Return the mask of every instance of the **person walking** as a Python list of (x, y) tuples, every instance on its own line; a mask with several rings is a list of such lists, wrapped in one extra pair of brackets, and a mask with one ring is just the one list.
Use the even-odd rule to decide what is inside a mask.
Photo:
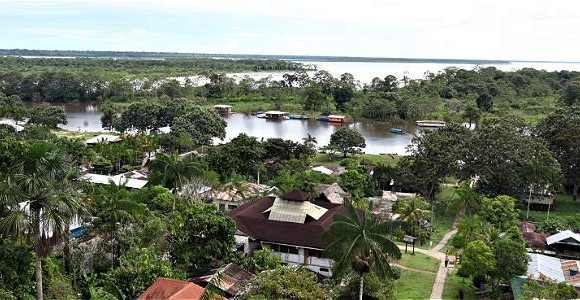
[(448, 267), (449, 261), (449, 257), (447, 253), (445, 256), (444, 263), (446, 268)]

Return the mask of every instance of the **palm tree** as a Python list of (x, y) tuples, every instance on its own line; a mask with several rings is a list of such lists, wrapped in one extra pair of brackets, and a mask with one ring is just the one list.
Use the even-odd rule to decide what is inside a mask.
[(399, 220), (403, 221), (407, 223), (411, 226), (412, 233), (415, 237), (416, 233), (416, 228), (421, 227), (422, 222), (426, 219), (431, 215), (430, 204), (421, 197), (416, 196), (408, 200), (403, 200), (397, 208), (396, 212), (400, 214)]
[(17, 162), (13, 168), (7, 172), (5, 189), (1, 194), (0, 205), (7, 211), (7, 215), (0, 221), (0, 232), (17, 236), (27, 236), (33, 243), (36, 254), (35, 266), (37, 299), (43, 299), (42, 272), (42, 258), (49, 254), (52, 245), (60, 241), (64, 234), (68, 234), (69, 226), (75, 218), (84, 216), (86, 211), (83, 204), (74, 179), (77, 175), (75, 170), (64, 154), (58, 151), (54, 145), (44, 142), (30, 143), (21, 161)]
[(337, 215), (328, 231), (322, 236), (332, 241), (325, 251), (335, 260), (334, 269), (339, 271), (351, 270), (357, 273), (360, 277), (359, 299), (362, 299), (363, 294), (364, 274), (373, 271), (380, 276), (388, 276), (392, 272), (389, 262), (391, 258), (398, 259), (401, 257), (401, 252), (390, 236), (395, 229), (402, 226), (401, 222), (392, 221), (386, 222), (381, 222), (365, 211), (358, 211), (350, 204), (345, 204), (346, 215)]
[(145, 205), (137, 202), (129, 197), (129, 193), (124, 186), (115, 184), (114, 182), (110, 182), (109, 184), (100, 188), (97, 192), (93, 202), (96, 219), (92, 221), (93, 226), (107, 233), (111, 247), (112, 258), (111, 260), (112, 264), (116, 258), (116, 253), (114, 244), (119, 227), (128, 222), (145, 213), (146, 209)]
[(317, 142), (316, 137), (313, 136), (309, 134), (307, 134), (307, 136), (303, 138), (302, 139), (304, 144), (307, 145), (313, 145), (317, 144)]
[[(151, 172), (151, 182), (158, 184), (163, 184), (165, 187), (170, 188), (175, 196), (182, 190), (184, 185), (195, 176), (199, 176), (204, 174), (204, 168), (202, 164), (195, 160), (194, 156), (190, 155), (183, 157), (176, 153), (168, 155), (166, 154), (162, 154), (156, 157), (156, 159), (152, 161), (149, 168)], [(173, 204), (173, 210), (175, 210), (175, 205), (176, 197), (174, 197)]]

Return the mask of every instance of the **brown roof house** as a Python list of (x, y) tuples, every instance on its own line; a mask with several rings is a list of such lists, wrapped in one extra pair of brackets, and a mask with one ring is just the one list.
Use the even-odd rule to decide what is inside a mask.
[[(153, 284), (138, 297), (138, 300), (182, 300), (186, 299), (191, 300), (195, 300), (200, 299), (204, 292), (204, 288), (194, 283), (171, 279), (163, 278), (158, 278)], [(228, 299), (220, 296), (214, 296), (213, 299)]]
[(294, 265), (302, 265), (315, 272), (325, 276), (331, 276), (332, 259), (322, 257), (322, 252), (330, 242), (321, 238), (322, 234), (328, 230), (337, 214), (345, 215), (346, 211), (342, 205), (323, 201), (310, 201), (310, 194), (299, 190), (294, 190), (279, 197), (275, 196), (270, 196), (244, 204), (229, 213), (235, 221), (237, 226), (236, 241), (243, 249), (244, 253), (248, 254), (255, 249), (262, 247), (268, 248), (281, 257), (283, 263)]

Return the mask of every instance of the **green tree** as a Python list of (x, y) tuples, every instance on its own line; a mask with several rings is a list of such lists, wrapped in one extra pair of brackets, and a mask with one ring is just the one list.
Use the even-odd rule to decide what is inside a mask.
[(135, 299), (152, 284), (157, 278), (161, 277), (175, 279), (186, 279), (185, 274), (173, 269), (172, 263), (164, 258), (152, 248), (131, 248), (120, 257), (120, 266), (109, 271), (98, 278), (98, 284), (114, 295), (120, 292), (124, 299)]
[(519, 215), (519, 211), (515, 207), (516, 199), (505, 195), (501, 195), (493, 198), (484, 197), (482, 200), (481, 207), (478, 214), (485, 220), (492, 224), (501, 230), (504, 231), (518, 223)]
[(256, 275), (249, 283), (250, 290), (240, 298), (245, 299), (297, 299), (331, 299), (329, 288), (324, 285), (317, 283), (316, 275), (310, 271), (302, 267), (295, 268), (291, 266), (282, 266), (275, 269), (262, 272)]
[(538, 281), (533, 279), (529, 279), (524, 283), (523, 288), (522, 299), (528, 300), (539, 299), (576, 299), (578, 295), (574, 287), (566, 282), (556, 282), (548, 280)]
[(4, 289), (14, 293), (22, 298), (26, 295), (33, 296), (28, 294), (32, 291), (33, 282), (32, 279), (34, 275), (34, 255), (30, 248), (24, 241), (4, 236), (0, 240), (0, 278), (3, 278), (0, 282), (0, 290)]
[(398, 259), (402, 256), (398, 247), (393, 241), (391, 235), (395, 229), (402, 225), (397, 222), (380, 222), (368, 213), (357, 211), (352, 205), (346, 204), (347, 215), (336, 215), (334, 221), (328, 231), (324, 233), (323, 237), (332, 241), (326, 250), (329, 256), (333, 258), (335, 262), (333, 267), (334, 273), (343, 274), (351, 270), (358, 274), (360, 278), (360, 286), (359, 299), (362, 299), (364, 283), (364, 279), (363, 275), (372, 271), (382, 278), (394, 274), (389, 264), (390, 259)]
[(211, 139), (214, 138), (224, 139), (226, 123), (219, 115), (209, 109), (199, 106), (192, 106), (187, 109), (183, 115), (178, 116), (172, 121), (171, 126), (172, 134), (179, 136), (181, 133), (190, 136), (195, 145), (201, 146), (211, 144)]
[(344, 157), (346, 158), (347, 154), (350, 153), (354, 154), (359, 152), (361, 148), (365, 148), (366, 146), (365, 139), (360, 133), (355, 130), (348, 127), (340, 127), (331, 135), (330, 142), (328, 146), (331, 148), (336, 149), (342, 152)]
[(576, 200), (580, 186), (580, 140), (576, 137), (580, 136), (580, 107), (579, 105), (559, 109), (554, 113), (550, 115), (539, 124), (537, 130), (540, 137), (547, 141), (550, 149), (554, 156), (560, 164), (562, 170), (567, 182), (572, 188), (573, 199)]
[(227, 262), (233, 255), (235, 241), (234, 236), (236, 229), (235, 223), (232, 219), (225, 215), (213, 205), (204, 205), (200, 206), (191, 206), (182, 209), (176, 213), (174, 224), (171, 228), (170, 242), (171, 240), (170, 254), (175, 265), (184, 270), (189, 274), (196, 274), (214, 268), (218, 267)]
[[(180, 192), (188, 181), (197, 176), (202, 176), (205, 170), (204, 166), (192, 155), (187, 155), (183, 157), (176, 153), (171, 154), (161, 154), (156, 156), (155, 160), (152, 161), (149, 168), (151, 173), (150, 181), (154, 184), (160, 184), (172, 190), (176, 197), (179, 192)], [(173, 209), (175, 209), (176, 199), (174, 196)]]
[(341, 187), (346, 189), (349, 193), (354, 194), (361, 196), (366, 196), (372, 194), (374, 190), (371, 180), (370, 176), (366, 172), (362, 172), (358, 170), (349, 170), (339, 175), (338, 183)]
[(516, 276), (524, 275), (526, 273), (528, 257), (525, 243), (521, 237), (515, 239), (510, 236), (508, 236), (498, 240), (493, 246), (495, 250), (496, 269), (494, 272), (494, 277), (505, 282), (509, 282), (509, 280)]
[(101, 112), (104, 114), (101, 117), (101, 124), (103, 128), (111, 130), (113, 128), (116, 121), (117, 113), (114, 105), (110, 102), (106, 102), (101, 108)]
[(465, 248), (459, 272), (469, 276), (476, 280), (479, 278), (487, 279), (488, 274), (491, 274), (496, 267), (496, 262), (494, 252), (492, 248), (484, 242), (479, 240), (468, 243)]
[(470, 103), (465, 108), (464, 113), (463, 111), (463, 116), (468, 119), (469, 123), (469, 127), (471, 128), (472, 123), (476, 122), (475, 123), (477, 126), (478, 120), (479, 118), (481, 113), (477, 106)]
[(51, 250), (51, 241), (68, 233), (69, 226), (76, 217), (86, 214), (78, 189), (74, 186), (76, 173), (74, 168), (63, 154), (52, 144), (44, 142), (30, 143), (23, 154), (22, 160), (17, 162), (4, 180), (8, 183), (0, 198), (0, 206), (9, 213), (0, 220), (0, 232), (17, 236), (26, 236), (33, 244), (35, 251), (36, 295), (37, 299), (43, 299), (42, 270), (42, 260)]
[(263, 249), (254, 251), (251, 260), (253, 268), (255, 273), (261, 273), (262, 271), (274, 269), (281, 267), (281, 259), (279, 255), (273, 254), (269, 249), (265, 248)]
[(567, 105), (573, 105), (577, 103), (578, 103), (578, 99), (580, 99), (580, 80), (574, 80), (576, 81), (571, 81), (567, 83), (564, 89), (564, 92), (560, 100), (563, 103)]
[(490, 111), (493, 105), (493, 97), (488, 93), (483, 93), (479, 95), (476, 100), (477, 107), (482, 110), (488, 112)]
[(208, 157), (208, 163), (210, 168), (220, 174), (224, 178), (228, 177), (234, 174), (253, 178), (257, 177), (258, 172), (262, 169), (263, 165), (264, 149), (262, 143), (255, 138), (242, 133), (227, 143), (216, 147), (211, 151)]
[(166, 124), (162, 123), (162, 106), (158, 104), (149, 102), (143, 102), (139, 103), (133, 103), (124, 111), (118, 119), (112, 118), (115, 129), (121, 132), (133, 129), (143, 132), (150, 130), (156, 130), (160, 127), (166, 126)]
[(44, 103), (31, 108), (30, 117), (29, 123), (30, 123), (50, 128), (57, 128), (57, 125), (62, 124), (67, 124), (66, 112), (64, 108), (60, 106), (54, 106)]

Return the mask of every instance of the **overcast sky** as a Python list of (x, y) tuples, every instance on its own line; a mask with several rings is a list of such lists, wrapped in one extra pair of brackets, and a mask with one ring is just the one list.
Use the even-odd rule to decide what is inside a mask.
[(0, 48), (154, 51), (256, 54), (281, 54), (431, 58), (452, 58), (580, 61), (580, 0), (396, 0), (270, 0), (47, 0), (37, 1), (15, 0), (0, 0)]

